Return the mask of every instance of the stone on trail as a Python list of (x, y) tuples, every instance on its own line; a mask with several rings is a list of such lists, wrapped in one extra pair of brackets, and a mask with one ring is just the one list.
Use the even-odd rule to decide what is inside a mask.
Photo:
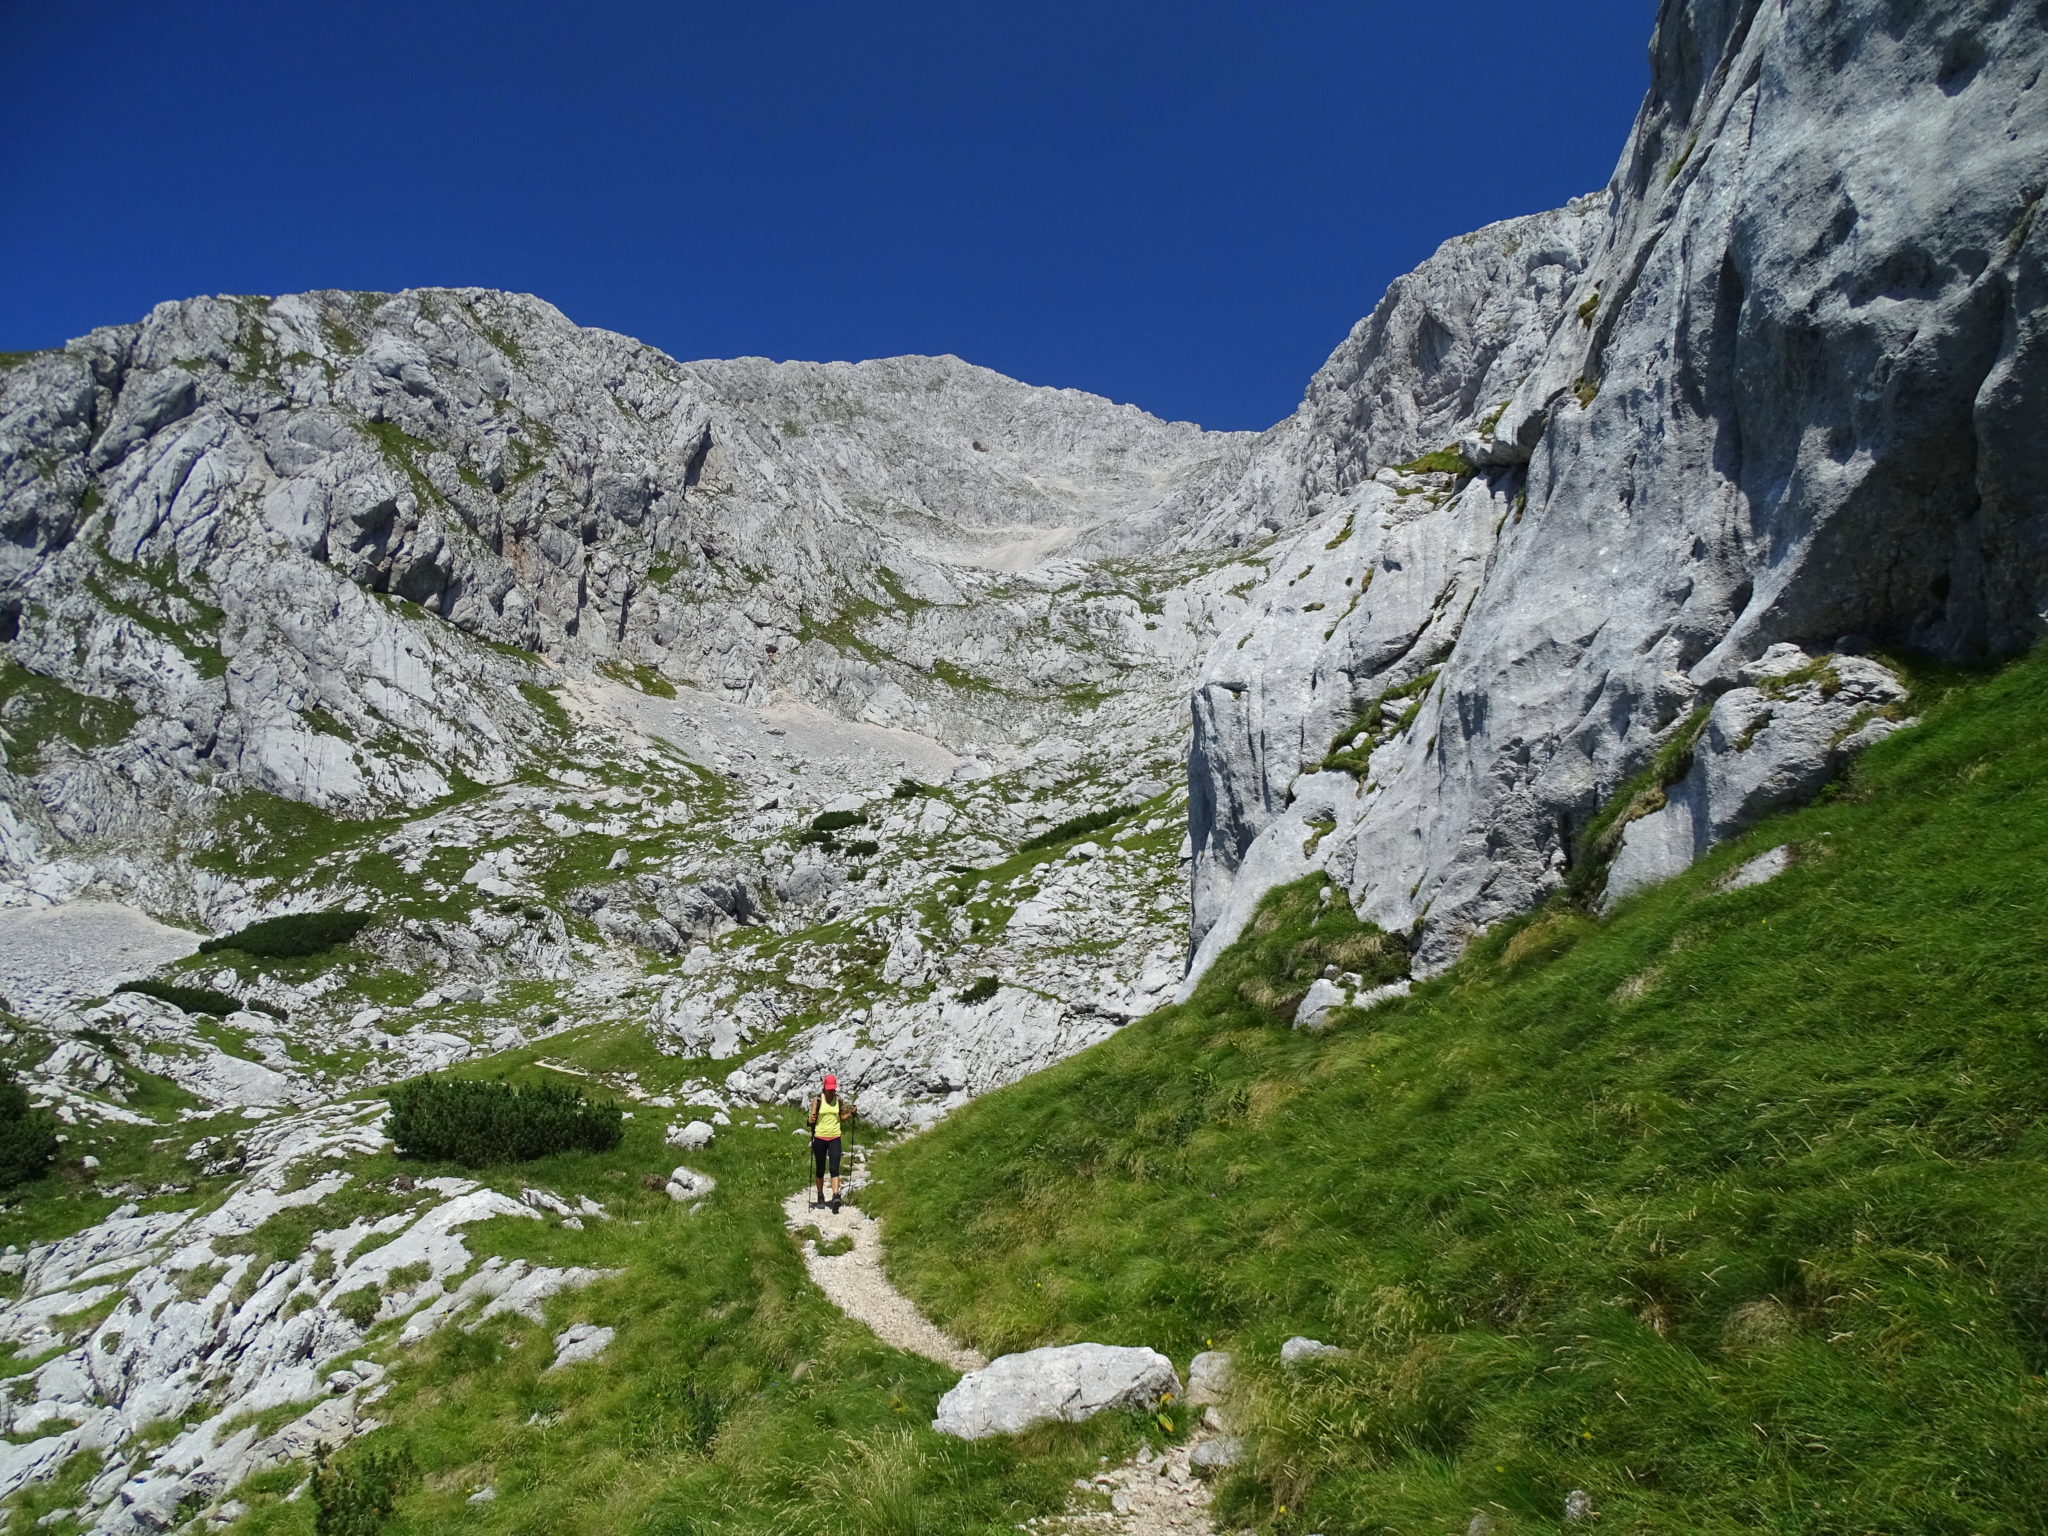
[(1082, 1343), (1049, 1347), (1000, 1357), (985, 1368), (968, 1374), (940, 1399), (934, 1430), (970, 1440), (1017, 1433), (1045, 1421), (1081, 1422), (1111, 1407), (1152, 1408), (1168, 1394), (1179, 1395), (1180, 1382), (1169, 1359), (1150, 1348)]
[(1202, 1442), (1194, 1447), (1190, 1455), (1190, 1465), (1199, 1471), (1223, 1470), (1236, 1466), (1243, 1458), (1243, 1443), (1240, 1437), (1226, 1435)]

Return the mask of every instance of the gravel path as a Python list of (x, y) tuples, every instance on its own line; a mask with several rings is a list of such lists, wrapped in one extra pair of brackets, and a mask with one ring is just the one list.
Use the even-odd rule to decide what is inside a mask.
[(808, 1184), (786, 1199), (783, 1212), (792, 1231), (814, 1225), (827, 1243), (842, 1236), (852, 1238), (853, 1250), (830, 1257), (819, 1256), (817, 1245), (807, 1237), (800, 1240), (807, 1270), (829, 1299), (847, 1315), (870, 1328), (882, 1341), (965, 1372), (986, 1366), (987, 1358), (950, 1340), (890, 1283), (883, 1269), (880, 1224), (849, 1204), (836, 1214), (828, 1206), (812, 1207), (812, 1187)]
[[(888, 1343), (966, 1372), (989, 1364), (984, 1356), (949, 1339), (891, 1284), (883, 1270), (880, 1224), (849, 1203), (836, 1215), (829, 1207), (812, 1205), (813, 1186), (807, 1185), (787, 1197), (783, 1209), (793, 1234), (814, 1226), (826, 1245), (843, 1236), (854, 1241), (851, 1251), (827, 1257), (807, 1234), (798, 1236), (808, 1273), (834, 1304)], [(1188, 1441), (1156, 1455), (1147, 1451), (1076, 1484), (1078, 1505), (1108, 1498), (1109, 1508), (1073, 1508), (1066, 1513), (1034, 1519), (1019, 1527), (1035, 1536), (1217, 1536), (1208, 1512), (1209, 1492), (1189, 1465), (1194, 1448), (1217, 1432), (1213, 1417)]]
[(1144, 1453), (1086, 1480), (1077, 1480), (1076, 1489), (1093, 1499), (1107, 1495), (1108, 1509), (1076, 1510), (1026, 1521), (1021, 1528), (1035, 1536), (1218, 1536), (1209, 1512), (1209, 1491), (1189, 1465), (1194, 1447), (1214, 1432), (1205, 1428), (1189, 1441), (1156, 1455)]
[(147, 975), (163, 964), (195, 951), (203, 935), (163, 925), (136, 909), (114, 902), (78, 901), (55, 907), (0, 910), (0, 990), (19, 1012), (32, 1016), (44, 1015), (73, 1000), (103, 995), (120, 982)]

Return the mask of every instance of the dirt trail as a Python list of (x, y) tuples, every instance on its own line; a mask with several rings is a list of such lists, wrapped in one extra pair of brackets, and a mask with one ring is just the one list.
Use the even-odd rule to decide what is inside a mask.
[(814, 1225), (828, 1246), (843, 1237), (852, 1241), (851, 1251), (821, 1257), (817, 1244), (806, 1237), (799, 1240), (807, 1270), (826, 1296), (849, 1317), (867, 1326), (885, 1342), (965, 1372), (986, 1366), (987, 1358), (950, 1340), (890, 1283), (883, 1269), (880, 1224), (850, 1204), (836, 1214), (827, 1206), (812, 1206), (812, 1188), (808, 1185), (789, 1196), (782, 1209), (793, 1232)]
[[(988, 1365), (986, 1357), (951, 1340), (890, 1283), (883, 1269), (880, 1223), (848, 1203), (836, 1215), (828, 1206), (814, 1206), (808, 1184), (786, 1198), (783, 1208), (788, 1226), (798, 1237), (807, 1271), (832, 1303), (887, 1343), (965, 1372)], [(1068, 1513), (1032, 1519), (1019, 1528), (1038, 1536), (1217, 1536), (1208, 1512), (1209, 1492), (1189, 1465), (1193, 1450), (1217, 1432), (1211, 1421), (1186, 1442), (1155, 1455), (1147, 1451), (1076, 1484), (1077, 1496)], [(851, 1250), (825, 1257), (803, 1229), (813, 1226), (826, 1246), (850, 1238)], [(1109, 1508), (1085, 1507), (1107, 1497)]]

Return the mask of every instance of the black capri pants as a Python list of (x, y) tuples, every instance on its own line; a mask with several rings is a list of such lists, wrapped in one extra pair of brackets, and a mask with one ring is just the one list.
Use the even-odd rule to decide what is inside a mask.
[(836, 1179), (840, 1174), (842, 1138), (822, 1139), (814, 1136), (810, 1142), (815, 1171), (814, 1177), (822, 1179), (828, 1171)]

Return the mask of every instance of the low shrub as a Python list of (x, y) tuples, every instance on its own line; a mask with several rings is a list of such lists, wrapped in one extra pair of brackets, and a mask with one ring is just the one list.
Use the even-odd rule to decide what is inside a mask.
[(930, 786), (911, 778), (903, 778), (891, 793), (893, 798), (903, 800), (934, 794), (935, 790)]
[(858, 840), (846, 845), (846, 851), (849, 856), (856, 858), (870, 858), (879, 852), (879, 843), (872, 840)]
[(381, 1304), (381, 1294), (377, 1287), (366, 1285), (352, 1290), (336, 1298), (331, 1305), (331, 1309), (359, 1329), (367, 1329), (375, 1318)]
[(828, 834), (864, 824), (866, 819), (863, 813), (856, 811), (842, 810), (824, 812), (813, 818), (809, 829), (814, 832)]
[(984, 976), (976, 980), (959, 994), (959, 1001), (968, 1004), (977, 1004), (992, 999), (1000, 989), (1000, 984), (996, 978), (991, 976)]
[(362, 911), (328, 910), (286, 914), (258, 921), (235, 932), (207, 940), (198, 947), (202, 953), (231, 949), (262, 958), (291, 958), (316, 954), (353, 940), (372, 920), (372, 913)]
[(387, 1129), (400, 1155), (458, 1162), (470, 1167), (529, 1160), (565, 1151), (608, 1151), (619, 1143), (623, 1133), (621, 1113), (615, 1104), (586, 1102), (577, 1087), (542, 1083), (522, 1088), (505, 1083), (426, 1076), (392, 1088)]
[(1124, 806), (1081, 815), (1064, 821), (1022, 843), (1020, 849), (1026, 851), (1051, 847), (1074, 840), (1105, 829), (1136, 814), (1138, 807)]
[(318, 1448), (309, 1488), (315, 1512), (314, 1536), (376, 1536), (395, 1510), (398, 1498), (419, 1479), (417, 1465), (405, 1446), (359, 1449), (345, 1460), (336, 1458), (324, 1445)]
[(57, 1122), (49, 1113), (32, 1105), (27, 1092), (4, 1067), (0, 1067), (0, 1189), (9, 1189), (42, 1177), (54, 1162), (58, 1153)]
[(186, 1013), (223, 1016), (242, 1010), (243, 1001), (234, 995), (212, 989), (152, 980), (124, 982), (115, 989), (116, 994), (133, 993), (166, 1002)]
[(1472, 467), (1454, 445), (1425, 453), (1412, 460), (1394, 467), (1397, 472), (1410, 474), (1439, 473), (1468, 477), (1472, 474)]

